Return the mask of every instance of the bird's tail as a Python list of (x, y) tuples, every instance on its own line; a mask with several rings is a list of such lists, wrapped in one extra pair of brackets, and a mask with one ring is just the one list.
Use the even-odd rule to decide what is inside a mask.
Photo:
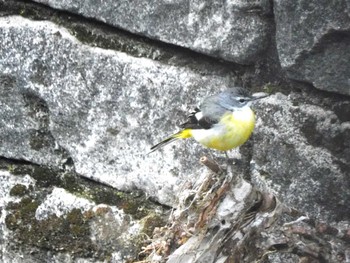
[(155, 145), (151, 147), (150, 151), (149, 153), (153, 152), (176, 140), (181, 139), (189, 138), (193, 136), (192, 135), (191, 129), (185, 129), (181, 131), (172, 135), (166, 139)]

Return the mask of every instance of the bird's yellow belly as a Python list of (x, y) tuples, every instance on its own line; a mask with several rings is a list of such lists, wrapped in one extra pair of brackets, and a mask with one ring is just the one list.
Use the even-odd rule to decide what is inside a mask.
[(248, 108), (247, 110), (240, 111), (232, 113), (228, 113), (223, 117), (219, 123), (215, 125), (210, 129), (192, 130), (192, 134), (193, 138), (205, 146), (211, 148), (223, 151), (226, 151), (237, 147), (243, 144), (248, 140), (252, 133), (254, 129), (255, 123), (255, 116), (252, 110)]

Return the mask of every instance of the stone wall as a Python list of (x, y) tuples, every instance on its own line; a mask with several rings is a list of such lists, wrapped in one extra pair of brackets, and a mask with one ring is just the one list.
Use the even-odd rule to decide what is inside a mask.
[[(313, 260), (308, 262), (350, 262), (349, 238), (350, 192), (350, 7), (347, 1), (216, 1), (62, 1), (48, 0), (28, 1), (0, 0), (0, 169), (3, 185), (1, 189), (2, 262), (61, 262), (67, 260), (75, 262), (132, 262), (144, 260), (159, 262), (290, 262)], [(180, 141), (147, 155), (151, 146), (175, 132), (191, 110), (205, 97), (231, 86), (242, 86), (253, 92), (262, 91), (272, 94), (254, 105), (257, 121), (254, 134), (247, 144), (228, 154), (236, 159), (232, 181), (225, 180), (225, 156), (221, 153), (205, 149), (192, 140)], [(217, 170), (207, 163), (198, 161), (203, 156), (216, 161), (221, 168)]]

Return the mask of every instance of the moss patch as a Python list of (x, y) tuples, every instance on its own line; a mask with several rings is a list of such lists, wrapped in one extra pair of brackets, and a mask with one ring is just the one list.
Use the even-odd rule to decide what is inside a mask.
[[(131, 262), (136, 258), (143, 244), (145, 236), (144, 233), (152, 234), (153, 230), (156, 226), (163, 225), (161, 217), (155, 214), (150, 215), (143, 220), (144, 227), (142, 234), (123, 238), (121, 236), (126, 233), (111, 233), (113, 226), (116, 222), (110, 213), (113, 211), (108, 207), (101, 207), (95, 210), (90, 210), (83, 212), (79, 209), (75, 208), (63, 216), (50, 215), (46, 219), (38, 220), (35, 217), (35, 213), (40, 203), (40, 197), (29, 196), (36, 193), (31, 193), (17, 202), (9, 203), (6, 209), (8, 213), (5, 219), (5, 223), (8, 229), (13, 232), (13, 239), (17, 241), (20, 246), (27, 248), (36, 247), (56, 253), (68, 253), (77, 257), (92, 258), (104, 261), (110, 259), (112, 252), (118, 251), (128, 257), (135, 255)], [(92, 225), (98, 228), (98, 240), (92, 240), (93, 232)], [(105, 235), (103, 238), (99, 235)]]
[(104, 254), (103, 251), (97, 251), (90, 238), (90, 231), (88, 221), (79, 209), (74, 209), (68, 213), (66, 217), (58, 217), (53, 215), (44, 220), (39, 221), (35, 217), (35, 212), (39, 205), (38, 200), (28, 197), (23, 199), (18, 203), (13, 203), (8, 206), (9, 213), (5, 219), (6, 226), (12, 231), (16, 239), (27, 246), (35, 246), (41, 248), (48, 249), (55, 252), (69, 252), (75, 255), (83, 257), (92, 257), (97, 254)]
[[(13, 239), (18, 247), (31, 251), (34, 246), (43, 251), (49, 250), (53, 253), (67, 253), (78, 257), (91, 258), (104, 261), (111, 257), (112, 252), (119, 251), (125, 260), (131, 257), (130, 262), (134, 262), (145, 243), (146, 235), (151, 236), (155, 228), (164, 225), (161, 214), (156, 212), (162, 210), (161, 206), (147, 199), (143, 193), (139, 191), (128, 193), (119, 191), (115, 189), (84, 178), (73, 171), (69, 171), (36, 165), (23, 161), (17, 161), (0, 158), (0, 169), (9, 171), (15, 176), (21, 176), (28, 175), (35, 179), (35, 185), (26, 186), (21, 184), (14, 185), (10, 192), (11, 196), (22, 197), (19, 202), (10, 202), (5, 209), (8, 211), (5, 220), (6, 227), (12, 231)], [(64, 216), (49, 215), (45, 220), (36, 220), (35, 215), (36, 211), (42, 201), (52, 189), (52, 187), (62, 187), (73, 194), (93, 201), (98, 204), (102, 203), (118, 207), (131, 216), (120, 222), (114, 218), (110, 207), (101, 206), (97, 209), (83, 212), (79, 209), (74, 209)], [(141, 219), (142, 228), (141, 233), (135, 236), (127, 234), (132, 217), (135, 221)], [(92, 241), (91, 236), (96, 234), (97, 240)], [(92, 229), (93, 226), (100, 230)]]
[(121, 209), (127, 214), (132, 215), (133, 219), (138, 220), (146, 216), (157, 208), (160, 207), (147, 199), (144, 194), (138, 191), (130, 192), (128, 193), (119, 191), (110, 187), (99, 185), (94, 184), (93, 188), (91, 182), (86, 182), (85, 187), (74, 193), (91, 200), (99, 204), (101, 203), (109, 205), (116, 206)]
[(36, 184), (39, 186), (44, 187), (55, 186), (59, 186), (61, 183), (61, 179), (59, 173), (59, 171), (46, 167), (38, 166), (33, 166), (33, 170), (31, 171), (30, 176), (34, 178), (36, 180)]
[(280, 85), (269, 83), (268, 83), (263, 86), (263, 91), (269, 94), (273, 94), (277, 92), (285, 93), (283, 92), (285, 92), (285, 88), (281, 87)]
[(29, 192), (27, 187), (24, 185), (20, 184), (16, 184), (15, 187), (14, 185), (10, 191), (10, 196), (23, 196)]
[(153, 232), (156, 227), (161, 227), (165, 225), (166, 224), (164, 218), (157, 214), (153, 213), (150, 214), (142, 219), (141, 222), (143, 226), (142, 230), (140, 231), (150, 237), (153, 236)]
[(67, 172), (69, 173), (64, 173), (64, 175), (60, 177), (60, 186), (68, 191), (72, 193), (78, 193), (83, 191), (84, 189), (84, 188), (81, 184), (80, 186), (79, 178), (76, 173), (71, 172)]
[(36, 180), (36, 186), (40, 188), (43, 187), (47, 188), (55, 186), (63, 188), (71, 193), (93, 201), (98, 204), (105, 204), (115, 206), (122, 210), (126, 213), (131, 215), (133, 219), (138, 220), (146, 216), (153, 211), (162, 207), (146, 198), (146, 197), (141, 191), (125, 192), (119, 191), (115, 189), (84, 178), (72, 171), (68, 172), (63, 170), (57, 169), (50, 167), (36, 165), (18, 161), (12, 161), (0, 158), (0, 169), (7, 170), (14, 175), (22, 176), (27, 174)]

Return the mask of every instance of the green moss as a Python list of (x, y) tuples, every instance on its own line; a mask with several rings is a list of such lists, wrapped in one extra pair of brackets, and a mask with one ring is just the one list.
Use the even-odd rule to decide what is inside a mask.
[(15, 187), (14, 185), (10, 191), (10, 196), (23, 196), (27, 194), (29, 192), (27, 187), (24, 185), (20, 184), (16, 184)]
[(153, 232), (156, 226), (157, 227), (161, 227), (165, 225), (165, 223), (164, 218), (159, 215), (159, 214), (152, 213), (142, 219), (141, 221), (142, 227), (141, 233), (145, 234), (150, 237), (154, 236), (153, 235)]
[(15, 168), (15, 166), (13, 165), (9, 165), (7, 168), (7, 169), (10, 173), (14, 174)]
[(15, 230), (17, 227), (17, 222), (18, 220), (15, 214), (10, 214), (6, 216), (5, 221), (6, 227), (11, 230)]
[(69, 227), (71, 234), (77, 237), (81, 236), (81, 237), (90, 235), (90, 231), (87, 218), (85, 218), (80, 209), (74, 209), (68, 213), (67, 217), (66, 217), (69, 224)]
[(39, 14), (38, 10), (33, 9), (29, 8), (26, 8), (24, 5), (19, 11), (19, 15), (26, 17), (29, 17), (33, 19), (38, 19), (40, 15)]
[(283, 91), (283, 88), (280, 86), (275, 84), (269, 83), (268, 83), (263, 86), (263, 91), (269, 94), (274, 94), (274, 93)]
[(68, 191), (72, 193), (81, 193), (85, 190), (84, 189), (79, 183), (79, 179), (77, 175), (73, 173), (70, 172), (63, 175), (62, 180), (60, 185)]
[(22, 175), (29, 174), (31, 173), (31, 169), (28, 166), (22, 165), (8, 164), (8, 170), (11, 174), (16, 175)]
[(11, 213), (6, 216), (5, 221), (7, 227), (12, 230), (15, 230), (19, 225), (28, 223), (28, 218), (35, 216), (35, 212), (39, 205), (39, 203), (35, 200), (29, 197), (25, 197), (18, 203), (9, 203), (6, 209), (15, 210), (15, 212)]
[(80, 209), (74, 209), (68, 213), (66, 217), (57, 217), (53, 215), (44, 220), (37, 220), (35, 217), (35, 211), (37, 210), (39, 203), (37, 200), (29, 198), (24, 198), (18, 203), (12, 204), (7, 207), (9, 213), (5, 219), (6, 226), (11, 230), (12, 230), (17, 240), (27, 245), (34, 246), (59, 252), (67, 251), (84, 257), (85, 256), (92, 257), (96, 250), (90, 239), (90, 230), (88, 222), (84, 217)]
[[(7, 210), (5, 221), (7, 228), (12, 231), (13, 238), (22, 246), (30, 248), (35, 247), (55, 253), (67, 253), (80, 257), (87, 257), (106, 262), (111, 256), (111, 251), (119, 250), (127, 256), (136, 255), (130, 262), (136, 259), (144, 244), (145, 234), (151, 235), (155, 227), (164, 225), (161, 216), (154, 213), (155, 209), (159, 210), (160, 206), (147, 199), (143, 193), (136, 191), (129, 193), (119, 191), (115, 189), (84, 178), (73, 171), (66, 171), (49, 167), (36, 165), (23, 161), (16, 161), (0, 158), (0, 169), (8, 170), (19, 176), (29, 175), (35, 179), (35, 192), (32, 184), (28, 187), (20, 184), (14, 186), (11, 190), (11, 196), (23, 196), (19, 202), (10, 202), (5, 209)], [(102, 239), (96, 243), (91, 240), (91, 226), (110, 220), (114, 221), (107, 214), (111, 212), (111, 208), (103, 206), (96, 209), (83, 212), (79, 209), (74, 209), (64, 216), (48, 215), (46, 219), (36, 220), (35, 213), (42, 200), (53, 187), (62, 187), (74, 194), (92, 200), (98, 204), (102, 203), (118, 207), (135, 219), (142, 219), (143, 228), (141, 235), (120, 239), (117, 233), (113, 245)], [(128, 220), (125, 220), (125, 231), (128, 226)]]
[(36, 200), (29, 197), (27, 198), (23, 198), (19, 204), (19, 211), (24, 215), (34, 215), (39, 205), (39, 202)]
[(82, 224), (84, 223), (83, 216), (80, 209), (75, 209), (77, 208), (73, 209), (72, 209), (69, 214), (68, 214), (66, 218), (67, 218), (67, 221), (71, 224)]
[[(74, 176), (70, 175), (68, 176), (69, 180), (61, 185), (71, 192), (76, 195), (90, 200), (98, 204), (104, 204), (113, 206), (117, 206), (120, 210), (121, 209), (127, 214), (131, 215), (133, 219), (138, 220), (146, 216), (155, 209), (156, 205), (146, 198), (144, 194), (137, 191), (133, 192), (122, 192), (110, 187), (99, 185), (95, 183), (91, 182), (86, 183), (85, 180), (80, 178), (80, 181), (75, 181)], [(66, 186), (67, 182), (73, 179), (73, 183), (69, 186)]]
[[(125, 213), (129, 214), (136, 220), (140, 219), (148, 215), (156, 206), (154, 203), (147, 199), (143, 193), (139, 191), (129, 192), (130, 193), (119, 191), (111, 187), (105, 186), (83, 178), (79, 174), (72, 172), (68, 172), (48, 167), (24, 163), (24, 164), (9, 161), (1, 160), (0, 167), (7, 169), (13, 174), (18, 175), (23, 175), (27, 174), (36, 180), (36, 186), (39, 187), (53, 187), (51, 186), (61, 187), (74, 194), (93, 201), (99, 204), (101, 203), (114, 206), (124, 210)], [(18, 187), (18, 186), (13, 189), (12, 195), (21, 195), (20, 190), (24, 191), (23, 187)]]
[(33, 166), (33, 169), (30, 174), (37, 182), (38, 187), (39, 186), (45, 187), (52, 186), (59, 186), (61, 182), (61, 179), (59, 175), (59, 171), (47, 167), (39, 166)]
[(84, 194), (85, 197), (90, 199), (97, 203), (102, 203), (116, 206), (121, 209), (126, 213), (131, 215), (136, 220), (140, 219), (144, 217), (154, 210), (155, 205), (150, 201), (146, 199), (145, 195), (138, 192), (137, 191), (128, 193), (124, 192), (118, 191), (112, 188), (102, 187), (96, 187), (94, 188), (89, 188), (85, 189)]
[[(64, 185), (62, 178), (59, 176), (64, 172), (57, 169), (52, 168), (33, 164), (30, 164), (24, 160), (22, 164), (21, 161), (16, 161), (1, 159), (0, 162), (0, 169), (4, 169), (8, 170), (11, 174), (20, 176), (29, 175), (36, 180), (36, 185), (40, 187), (59, 186)], [(71, 187), (76, 186), (76, 184), (72, 185), (72, 180), (68, 181), (70, 182), (64, 184)]]
[[(74, 209), (65, 216), (59, 217), (52, 215), (43, 220), (36, 220), (35, 213), (38, 204), (35, 199), (25, 198), (21, 202), (14, 204), (7, 208), (9, 212), (5, 220), (6, 225), (13, 233), (16, 239), (23, 244), (49, 250), (53, 252), (66, 252), (81, 257), (89, 257), (104, 261), (110, 257), (110, 246), (104, 246), (100, 244), (94, 244), (91, 239), (90, 227), (92, 221), (100, 220), (95, 217), (104, 216), (110, 209), (104, 209), (94, 212), (92, 210), (82, 213), (81, 209)], [(152, 234), (154, 227), (162, 225), (164, 223), (158, 215), (152, 214), (143, 220), (144, 226), (143, 233), (147, 233)], [(126, 244), (137, 255), (141, 248), (144, 239), (144, 235), (137, 236)], [(123, 249), (123, 241), (118, 239), (117, 243), (113, 244), (113, 248), (118, 248)]]

